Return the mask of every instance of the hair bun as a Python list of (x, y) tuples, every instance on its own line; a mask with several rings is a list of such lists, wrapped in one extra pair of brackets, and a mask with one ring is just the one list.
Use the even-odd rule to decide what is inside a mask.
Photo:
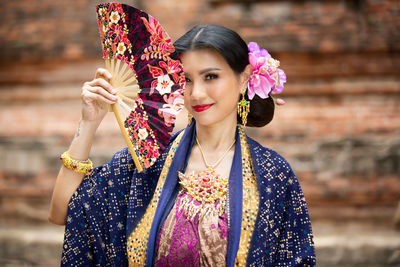
[[(247, 117), (247, 122), (246, 126), (253, 127), (262, 127), (266, 125), (271, 122), (274, 116), (275, 105), (274, 102), (273, 98), (271, 96), (265, 99), (261, 98), (257, 95), (256, 94), (252, 100), (250, 100), (250, 111)], [(238, 114), (237, 118), (239, 123), (242, 124), (242, 121), (240, 116)], [(247, 99), (247, 95), (246, 93), (246, 97)]]

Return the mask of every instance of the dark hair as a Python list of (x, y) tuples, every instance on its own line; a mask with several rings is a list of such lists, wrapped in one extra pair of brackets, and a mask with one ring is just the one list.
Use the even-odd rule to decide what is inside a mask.
[[(248, 47), (244, 40), (234, 31), (225, 27), (217, 25), (198, 25), (190, 30), (177, 40), (174, 44), (178, 55), (191, 50), (195, 50), (205, 48), (209, 48), (214, 49), (220, 53), (224, 58), (235, 73), (239, 74), (243, 72), (249, 63), (248, 56)], [(250, 102), (250, 111), (247, 118), (247, 122), (246, 126), (257, 127), (261, 127), (267, 125), (272, 119), (274, 115), (274, 103), (272, 98), (270, 97), (263, 99), (256, 95)], [(243, 122), (238, 114), (238, 122), (241, 123)], [(248, 100), (247, 93), (244, 97)]]

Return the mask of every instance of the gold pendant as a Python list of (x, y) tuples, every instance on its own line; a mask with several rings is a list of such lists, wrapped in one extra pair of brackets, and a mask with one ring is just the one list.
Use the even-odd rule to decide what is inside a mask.
[[(193, 218), (198, 214), (203, 215), (214, 210), (217, 210), (220, 216), (224, 211), (226, 197), (228, 186), (228, 179), (224, 178), (217, 173), (212, 167), (208, 167), (205, 171), (195, 174), (186, 175), (180, 172), (178, 174), (180, 182), (187, 194), (182, 200), (181, 209), (183, 209), (188, 218)], [(193, 203), (196, 201), (200, 202), (200, 205)], [(215, 201), (218, 201), (217, 205), (215, 207)]]

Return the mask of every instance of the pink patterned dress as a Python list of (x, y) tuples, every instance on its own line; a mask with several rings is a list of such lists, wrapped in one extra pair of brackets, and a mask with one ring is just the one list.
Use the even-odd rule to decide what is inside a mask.
[(166, 219), (162, 227), (157, 240), (157, 254), (155, 266), (225, 266), (228, 234), (228, 219), (225, 210), (227, 195), (227, 179), (223, 179), (218, 175), (208, 175), (216, 173), (212, 170), (208, 170), (198, 175), (189, 175), (179, 174), (181, 188), (174, 205)]

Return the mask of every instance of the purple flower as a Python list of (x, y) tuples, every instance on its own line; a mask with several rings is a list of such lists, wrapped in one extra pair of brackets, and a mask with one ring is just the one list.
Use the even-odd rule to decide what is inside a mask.
[(251, 42), (248, 44), (248, 48), (251, 54), (252, 52), (256, 57), (260, 57), (271, 58), (271, 56), (266, 49), (260, 49), (259, 45), (255, 42)]
[(274, 89), (273, 87), (273, 92), (279, 94), (281, 93), (284, 87), (284, 85), (282, 84), (286, 83), (287, 79), (286, 80), (286, 75), (283, 70), (279, 69), (278, 70), (278, 81), (275, 87)]
[(281, 93), (283, 89), (283, 85), (286, 81), (286, 76), (283, 70), (279, 69), (279, 61), (273, 59), (266, 49), (260, 49), (259, 45), (255, 42), (251, 42), (248, 44), (249, 54), (249, 61), (253, 68), (253, 72), (249, 79), (248, 88), (248, 96), (250, 100), (253, 99), (255, 94), (264, 99), (269, 97), (270, 92)]
[(255, 42), (251, 42), (248, 44), (248, 48), (250, 52), (259, 51), (260, 49), (257, 43)]
[(267, 72), (262, 74), (262, 68), (265, 62), (265, 58), (257, 58), (254, 54), (250, 53), (249, 58), (250, 63), (253, 67), (253, 72), (249, 79), (248, 90), (248, 96), (250, 100), (253, 99), (255, 94), (256, 94), (262, 98), (267, 98), (271, 90), (275, 83), (275, 80), (272, 79)]

